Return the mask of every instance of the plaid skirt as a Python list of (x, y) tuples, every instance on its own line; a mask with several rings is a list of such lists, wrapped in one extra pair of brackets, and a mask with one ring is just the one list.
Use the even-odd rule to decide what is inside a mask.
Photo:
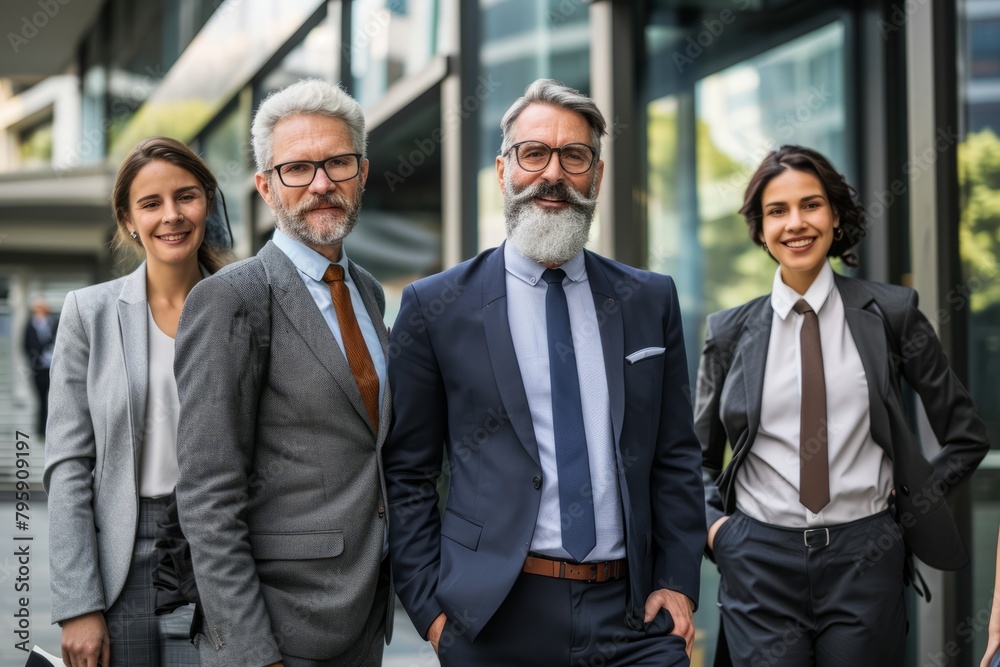
[(180, 607), (170, 614), (158, 616), (154, 613), (153, 571), (158, 564), (158, 555), (154, 546), (158, 522), (169, 502), (169, 498), (146, 499), (141, 497), (137, 533), (133, 555), (127, 580), (123, 591), (105, 615), (111, 642), (111, 667), (196, 667), (200, 664), (198, 652), (188, 638), (193, 614), (193, 606)]

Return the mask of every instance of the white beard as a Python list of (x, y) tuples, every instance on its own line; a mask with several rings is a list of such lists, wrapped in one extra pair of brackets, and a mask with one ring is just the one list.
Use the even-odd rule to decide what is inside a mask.
[[(556, 265), (564, 263), (578, 254), (589, 241), (590, 229), (596, 207), (596, 199), (585, 197), (569, 186), (559, 184), (552, 186), (542, 183), (530, 186), (517, 193), (511, 178), (511, 170), (507, 168), (505, 176), (505, 220), (508, 240), (520, 253), (536, 262), (547, 265)], [(568, 208), (552, 211), (541, 208), (532, 201), (537, 195), (552, 190), (560, 191), (571, 204)], [(589, 194), (593, 197), (596, 186), (596, 177)]]
[[(277, 192), (272, 190), (275, 194), (272, 207), (277, 227), (289, 237), (304, 244), (321, 246), (341, 244), (357, 224), (361, 206), (360, 190), (355, 202), (351, 202), (343, 195), (338, 194), (318, 195), (303, 201), (293, 208), (286, 207)], [(311, 224), (306, 218), (307, 213), (320, 203), (331, 203), (341, 207), (339, 211), (328, 213), (325, 217), (333, 218)]]

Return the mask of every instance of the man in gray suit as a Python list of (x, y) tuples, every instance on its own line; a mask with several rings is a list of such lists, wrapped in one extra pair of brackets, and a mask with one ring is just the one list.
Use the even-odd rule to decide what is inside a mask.
[(180, 476), (176, 493), (182, 528), (189, 541), (205, 621), (196, 638), (203, 665), (308, 667), (381, 664), (384, 643), (391, 635), (392, 601), (385, 547), (386, 514), (381, 449), (390, 424), (391, 397), (385, 380), (387, 333), (382, 321), (385, 295), (372, 276), (347, 258), (342, 243), (357, 221), (367, 170), (365, 121), (358, 103), (338, 88), (321, 81), (307, 79), (271, 95), (259, 106), (252, 127), (257, 189), (274, 213), (277, 229), (272, 240), (254, 257), (230, 266), (198, 284), (187, 299), (177, 336), (175, 369), (181, 404), (178, 450)]

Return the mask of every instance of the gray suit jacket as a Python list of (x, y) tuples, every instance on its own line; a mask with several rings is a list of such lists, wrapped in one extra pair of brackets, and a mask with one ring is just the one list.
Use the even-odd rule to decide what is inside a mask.
[[(897, 518), (904, 532), (904, 540), (914, 554), (929, 565), (942, 569), (959, 569), (969, 560), (945, 498), (967, 480), (989, 449), (985, 426), (976, 412), (970, 396), (950, 368), (931, 325), (917, 308), (917, 293), (910, 288), (834, 276), (843, 301), (847, 324), (857, 347), (867, 377), (872, 438), (892, 460)], [(736, 508), (735, 477), (755, 440), (760, 418), (764, 373), (773, 312), (768, 295), (735, 308), (708, 316), (706, 340), (699, 370), (695, 425), (702, 447), (708, 525)], [(918, 441), (909, 428), (899, 380), (905, 379), (921, 398), (931, 426), (943, 449), (928, 462)], [(723, 457), (727, 440), (734, 451), (730, 462), (723, 471)]]
[[(255, 257), (230, 266), (198, 284), (187, 299), (178, 331), (175, 367), (181, 405), (178, 450), (180, 473), (176, 496), (182, 528), (189, 541), (205, 620), (205, 634), (198, 637), (203, 665), (254, 667), (275, 662), (284, 654), (319, 660), (334, 657), (358, 640), (372, 607), (381, 562), (386, 519), (381, 449), (390, 425), (391, 395), (383, 391), (378, 433), (374, 433), (350, 367), (292, 262), (270, 242)], [(389, 339), (382, 321), (385, 296), (371, 275), (351, 262), (350, 270), (386, 351)], [(387, 634), (391, 633), (392, 596), (386, 610)]]
[(137, 473), (144, 432), (148, 365), (146, 279), (144, 262), (136, 271), (122, 278), (69, 293), (64, 303), (51, 368), (50, 410), (47, 425), (44, 480), (50, 518), (50, 556), (53, 623), (91, 612), (107, 610), (122, 592), (130, 566), (138, 518), (138, 492)]

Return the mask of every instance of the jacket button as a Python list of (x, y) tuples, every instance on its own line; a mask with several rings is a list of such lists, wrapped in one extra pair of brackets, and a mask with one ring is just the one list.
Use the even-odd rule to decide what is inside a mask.
[(909, 496), (909, 490), (907, 485), (904, 484), (900, 486), (900, 492), (905, 496)]
[(535, 476), (532, 481), (533, 486), (536, 490), (541, 488), (541, 478), (537, 476)]
[(378, 518), (383, 519), (385, 516), (385, 511), (384, 507), (380, 506), (377, 511), (378, 517)]

